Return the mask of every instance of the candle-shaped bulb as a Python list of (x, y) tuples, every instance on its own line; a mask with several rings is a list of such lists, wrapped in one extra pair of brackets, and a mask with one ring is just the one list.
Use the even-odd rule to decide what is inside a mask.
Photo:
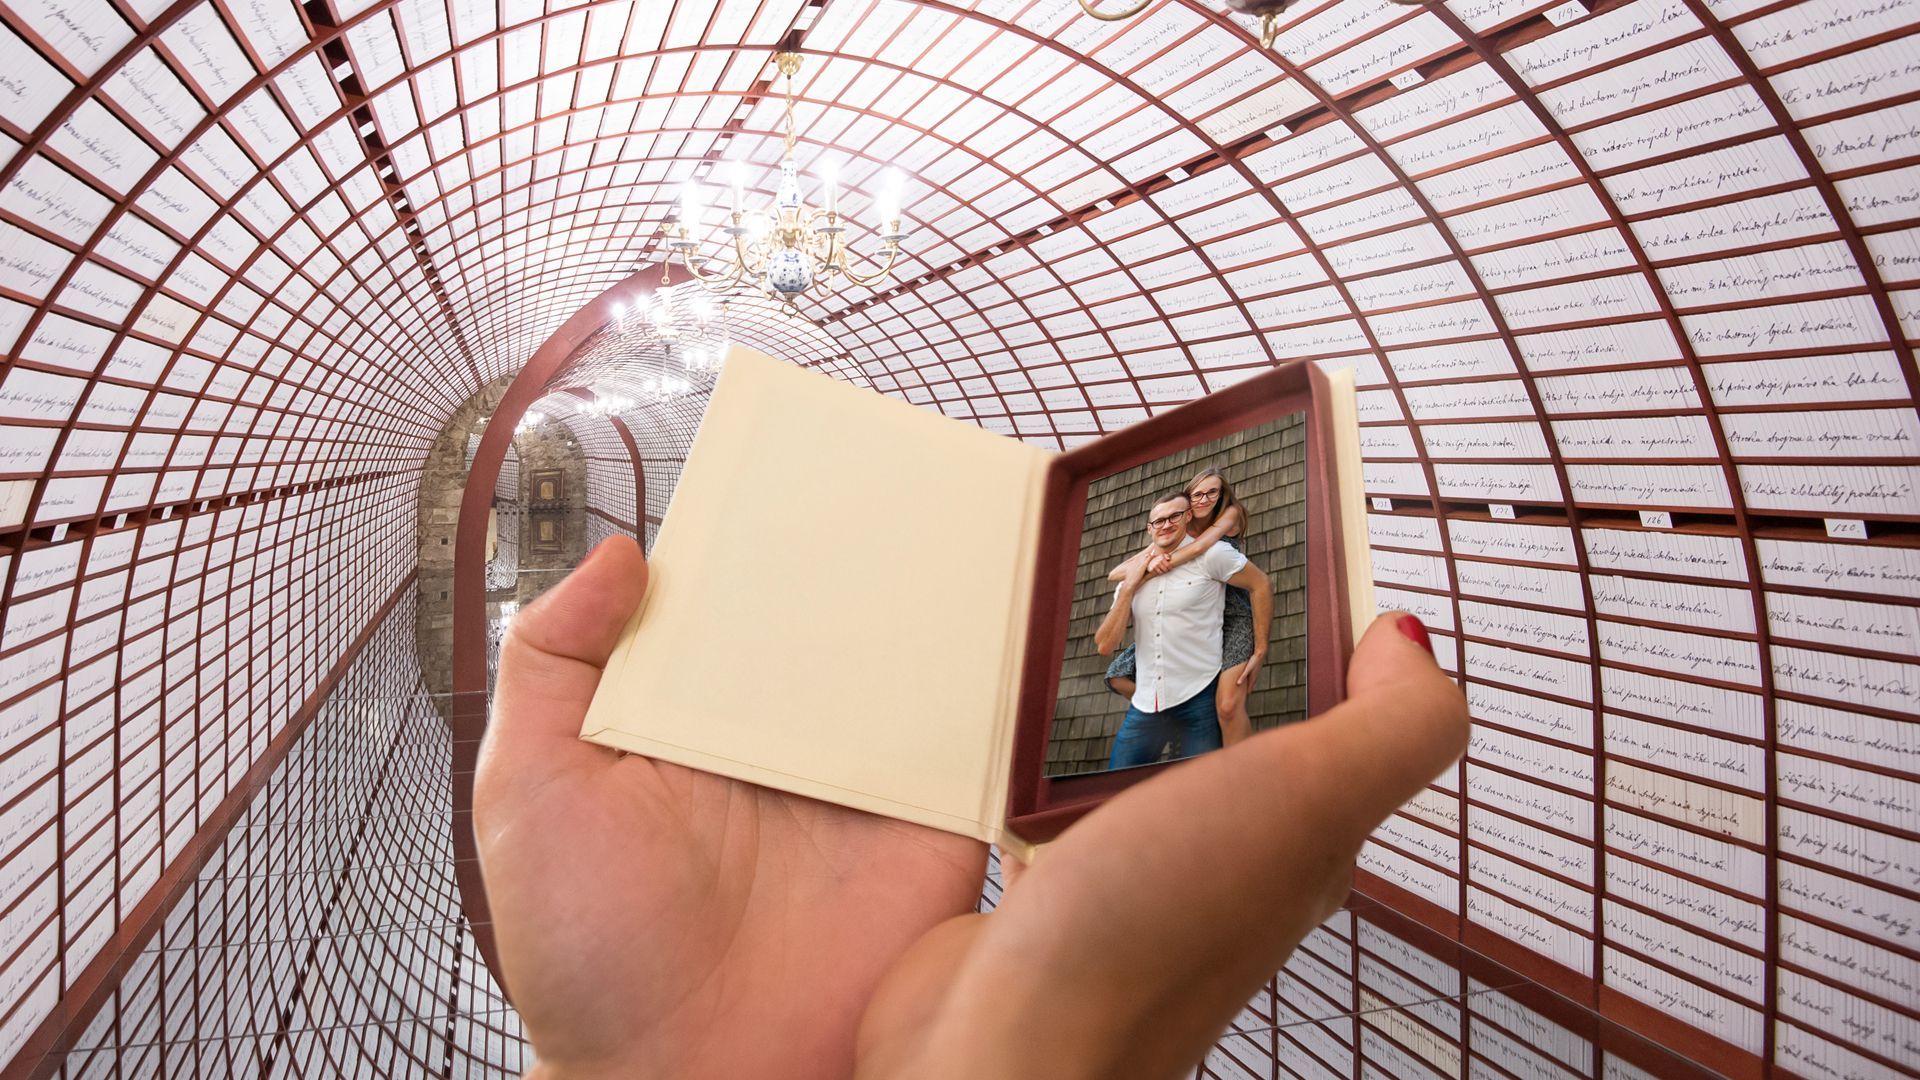
[(832, 215), (836, 208), (836, 192), (837, 168), (832, 160), (823, 160), (819, 166), (819, 170), (823, 191), (823, 205), (826, 212)]
[(733, 213), (737, 215), (743, 212), (744, 167), (740, 161), (736, 160), (729, 163), (728, 172), (732, 195), (732, 205)]
[(881, 197), (881, 219), (884, 224), (891, 227), (897, 225), (901, 219), (902, 211), (902, 191), (904, 183), (901, 171), (897, 168), (889, 168), (884, 184)]
[(680, 210), (681, 222), (683, 226), (691, 226), (699, 213), (699, 200), (698, 181), (690, 178), (683, 187), (680, 203)]

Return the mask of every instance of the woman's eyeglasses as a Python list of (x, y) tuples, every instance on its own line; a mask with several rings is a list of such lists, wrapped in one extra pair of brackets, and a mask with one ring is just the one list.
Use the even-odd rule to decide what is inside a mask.
[(1189, 496), (1190, 500), (1194, 502), (1198, 502), (1205, 501), (1210, 502), (1216, 500), (1220, 495), (1220, 489), (1213, 489), (1190, 492)]
[(1176, 512), (1176, 513), (1156, 518), (1150, 518), (1147, 524), (1152, 529), (1159, 529), (1172, 526), (1178, 523), (1181, 518), (1187, 515), (1187, 511)]

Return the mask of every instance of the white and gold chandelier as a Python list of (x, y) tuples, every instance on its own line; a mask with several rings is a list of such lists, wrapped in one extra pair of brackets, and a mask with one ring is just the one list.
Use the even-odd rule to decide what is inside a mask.
[[(819, 167), (822, 206), (809, 207), (802, 196), (793, 154), (795, 142), (793, 80), (802, 60), (798, 54), (787, 52), (776, 55), (777, 69), (786, 79), (785, 140), (779, 184), (771, 210), (748, 213), (743, 206), (743, 164), (730, 162), (731, 214), (724, 231), (732, 240), (733, 251), (731, 259), (713, 259), (700, 254), (690, 232), (702, 209), (698, 178), (689, 181), (682, 195), (677, 221), (662, 227), (671, 250), (693, 278), (715, 292), (731, 291), (751, 281), (791, 306), (810, 289), (822, 296), (831, 293), (833, 277), (843, 275), (854, 284), (872, 288), (889, 277), (906, 235), (901, 228), (901, 181), (897, 170), (891, 170), (877, 200), (882, 248), (878, 269), (864, 275), (855, 271), (845, 236), (847, 229), (837, 209), (836, 178), (831, 161)], [(671, 255), (667, 264), (670, 282)]]
[[(1272, 48), (1278, 32), (1278, 19), (1296, 0), (1224, 0), (1223, 6), (1230, 12), (1257, 17), (1261, 20), (1261, 43), (1263, 48)], [(1157, 0), (1135, 0), (1120, 7), (1103, 8), (1098, 6), (1099, 0), (1078, 0), (1079, 5), (1086, 14), (1098, 20), (1111, 22), (1129, 19), (1141, 13), (1154, 4)], [(1391, 0), (1404, 6), (1417, 6), (1429, 0)]]

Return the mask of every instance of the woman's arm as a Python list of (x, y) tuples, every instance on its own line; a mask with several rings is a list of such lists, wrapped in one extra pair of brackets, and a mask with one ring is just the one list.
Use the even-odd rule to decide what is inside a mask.
[(1164, 557), (1169, 564), (1158, 572), (1176, 567), (1198, 557), (1226, 536), (1237, 534), (1244, 517), (1238, 505), (1226, 508), (1209, 527), (1190, 544), (1183, 545)]
[(1138, 552), (1113, 568), (1107, 576), (1107, 580), (1117, 582), (1125, 580), (1136, 563), (1143, 563), (1154, 549), (1150, 546)]

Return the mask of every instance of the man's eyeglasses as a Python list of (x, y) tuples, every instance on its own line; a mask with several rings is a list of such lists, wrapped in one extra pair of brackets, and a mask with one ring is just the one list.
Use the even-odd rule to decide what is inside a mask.
[(1147, 524), (1152, 529), (1159, 529), (1174, 526), (1189, 513), (1186, 511), (1181, 511), (1172, 514), (1156, 518), (1150, 518)]
[(1194, 502), (1206, 501), (1210, 502), (1219, 498), (1220, 494), (1220, 489), (1193, 491), (1189, 495), (1190, 500)]

